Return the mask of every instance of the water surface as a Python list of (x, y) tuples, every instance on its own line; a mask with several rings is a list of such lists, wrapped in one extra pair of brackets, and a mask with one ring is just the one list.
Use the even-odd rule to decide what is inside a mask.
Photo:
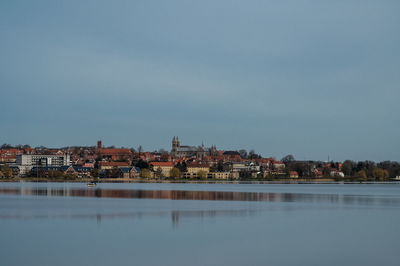
[(396, 249), (400, 246), (399, 224), (400, 220), (400, 185), (355, 185), (331, 184), (327, 185), (247, 184), (100, 184), (95, 188), (87, 188), (85, 184), (73, 183), (0, 183), (0, 254), (3, 265), (204, 265), (398, 265), (400, 256)]

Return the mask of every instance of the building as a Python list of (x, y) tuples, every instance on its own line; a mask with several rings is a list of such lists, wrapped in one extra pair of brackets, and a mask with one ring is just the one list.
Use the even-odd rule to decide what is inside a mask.
[(66, 154), (61, 155), (42, 155), (36, 154), (34, 155), (30, 154), (21, 154), (16, 156), (16, 165), (20, 170), (20, 174), (25, 174), (30, 171), (31, 171), (33, 167), (56, 167), (69, 166), (70, 164), (70, 155)]
[(184, 178), (200, 178), (199, 173), (202, 172), (205, 176), (205, 178), (207, 178), (210, 171), (210, 169), (206, 164), (190, 163), (187, 166), (187, 172), (184, 172), (183, 175)]
[(0, 162), (11, 163), (15, 163), (16, 161), (16, 156), (24, 153), (24, 150), (15, 149), (11, 148), (12, 149), (8, 149), (0, 150)]
[(97, 167), (101, 170), (110, 170), (116, 167), (117, 168), (128, 167), (130, 166), (128, 162), (112, 162), (103, 161), (99, 162), (99, 167)]
[(290, 171), (289, 174), (290, 178), (298, 178), (299, 176), (297, 171)]
[(260, 166), (252, 162), (229, 162), (231, 163), (226, 163), (224, 168), (229, 171), (240, 172), (246, 171), (251, 172), (259, 172), (260, 170)]
[(224, 180), (233, 179), (239, 179), (239, 174), (238, 172), (222, 171), (220, 172), (210, 172), (208, 175), (209, 178), (216, 179), (226, 179)]
[(74, 171), (78, 174), (76, 175), (82, 178), (85, 177), (89, 177), (91, 176), (91, 172), (93, 169), (93, 167), (77, 166), (75, 166), (73, 167)]
[(274, 161), (272, 165), (274, 170), (283, 170), (285, 168), (285, 164), (283, 162), (279, 161)]
[(150, 162), (150, 166), (154, 167), (153, 168), (153, 171), (156, 172), (160, 169), (162, 176), (169, 176), (171, 171), (173, 167), (174, 169), (174, 162)]
[(193, 146), (189, 146), (181, 145), (180, 142), (179, 138), (174, 136), (172, 140), (172, 143), (171, 156), (176, 157), (192, 157), (203, 158), (206, 156), (210, 156), (217, 155), (217, 150), (215, 145), (214, 145), (209, 148), (204, 147), (204, 145), (198, 146), (199, 147)]
[(115, 161), (127, 161), (131, 159), (132, 155), (132, 153), (130, 149), (120, 148), (102, 148), (98, 149), (98, 154), (102, 160), (103, 159)]
[(140, 173), (140, 168), (136, 167), (122, 167), (120, 169), (122, 173), (122, 177), (125, 178), (132, 178), (139, 177)]
[(339, 177), (344, 178), (345, 176), (343, 172), (337, 170), (333, 170), (331, 171), (330, 172), (330, 176), (333, 177)]

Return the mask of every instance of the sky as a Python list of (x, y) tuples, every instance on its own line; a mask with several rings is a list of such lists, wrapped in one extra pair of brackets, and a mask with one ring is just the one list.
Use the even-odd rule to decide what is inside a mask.
[(299, 0), (260, 0), (144, 1), (98, 0), (38, 1), (2, 0), (0, 6), (0, 143), (40, 145), (55, 147), (78, 145), (95, 145), (98, 139), (106, 146), (142, 147), (150, 151), (161, 148), (170, 150), (172, 136), (180, 136), (181, 144), (196, 145), (216, 145), (218, 149), (229, 150), (252, 149), (266, 157), (281, 158), (289, 153), (299, 160), (360, 160), (400, 160), (400, 6), (400, 0), (348, 0), (327, 1)]

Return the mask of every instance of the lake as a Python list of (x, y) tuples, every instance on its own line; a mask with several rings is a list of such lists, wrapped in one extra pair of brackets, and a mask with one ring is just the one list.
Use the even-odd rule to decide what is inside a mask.
[(396, 184), (154, 184), (137, 183), (100, 184), (95, 188), (88, 188), (84, 183), (0, 183), (0, 265), (114, 265), (319, 265), (400, 265), (400, 259), (400, 185)]

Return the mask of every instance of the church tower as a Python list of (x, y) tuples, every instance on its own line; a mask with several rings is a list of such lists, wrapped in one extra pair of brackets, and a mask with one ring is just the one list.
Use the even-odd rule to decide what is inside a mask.
[(174, 136), (172, 142), (172, 148), (171, 153), (173, 153), (174, 154), (180, 146), (180, 143), (179, 138)]

